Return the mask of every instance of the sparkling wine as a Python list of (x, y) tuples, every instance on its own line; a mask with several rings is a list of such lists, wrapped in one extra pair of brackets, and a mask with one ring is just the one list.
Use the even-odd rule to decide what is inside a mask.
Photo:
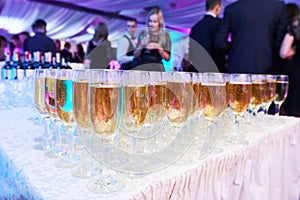
[(55, 79), (53, 78), (46, 78), (45, 83), (45, 100), (46, 108), (51, 117), (56, 117), (56, 113), (55, 96)]
[(72, 80), (61, 79), (57, 79), (56, 82), (56, 97), (57, 113), (60, 119), (65, 123), (73, 123), (74, 119), (72, 107)]
[(210, 118), (218, 116), (222, 113), (225, 108), (227, 104), (226, 95), (226, 91), (225, 84), (217, 84), (213, 83), (209, 84), (205, 83), (206, 84), (202, 84), (201, 97), (201, 101), (203, 105), (204, 106), (202, 110), (204, 115), (206, 118)]
[(252, 82), (252, 95), (250, 103), (254, 108), (255, 106), (255, 108), (263, 103), (265, 98), (266, 92), (266, 82)]
[(238, 114), (240, 114), (246, 111), (250, 102), (251, 98), (252, 91), (252, 87), (251, 83), (238, 83), (234, 82), (236, 83), (230, 83), (228, 87), (228, 92), (227, 92), (231, 110), (235, 113)]
[(45, 104), (45, 78), (35, 78), (35, 104), (38, 111), (41, 116), (47, 116), (48, 114)]
[(267, 80), (266, 85), (266, 94), (264, 102), (267, 103), (271, 102), (275, 99), (276, 93), (276, 80)]
[(84, 81), (75, 81), (77, 82), (73, 82), (73, 109), (74, 117), (76, 122), (79, 127), (85, 129), (89, 127), (88, 108), (88, 82)]
[(282, 104), (286, 98), (288, 93), (288, 87), (289, 83), (286, 81), (277, 81), (276, 88), (276, 93), (275, 100), (273, 100), (277, 103)]
[(125, 123), (128, 127), (135, 126), (133, 127), (138, 127), (142, 126), (145, 120), (148, 110), (150, 106), (150, 99), (149, 86), (127, 86), (124, 88), (125, 98), (125, 102), (124, 119)]
[(170, 122), (175, 123), (180, 123), (185, 122), (191, 112), (192, 104), (192, 99), (194, 92), (191, 83), (183, 82), (168, 82), (167, 84), (166, 97), (165, 102), (166, 100), (167, 110), (167, 116)]
[(163, 91), (163, 87), (166, 85), (160, 84), (151, 84), (149, 87), (150, 106), (146, 116), (146, 121), (145, 123), (151, 124), (158, 120), (162, 116), (164, 109), (163, 111), (162, 103), (163, 97), (162, 99)]
[(95, 84), (90, 86), (90, 98), (89, 117), (93, 130), (98, 134), (105, 137), (113, 135), (116, 131), (118, 127), (118, 122), (121, 114), (120, 110), (121, 93), (122, 87), (118, 85)]

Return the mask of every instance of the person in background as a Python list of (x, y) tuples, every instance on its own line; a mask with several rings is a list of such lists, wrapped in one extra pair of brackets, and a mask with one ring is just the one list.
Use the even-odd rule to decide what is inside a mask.
[(134, 19), (130, 20), (127, 20), (126, 27), (126, 33), (118, 40), (117, 57), (118, 62), (121, 64), (121, 69), (126, 70), (130, 69), (130, 66), (132, 61), (134, 57), (133, 54), (136, 47), (135, 37), (135, 33), (137, 28), (137, 21)]
[[(287, 32), (284, 37), (280, 50), (280, 57), (284, 59), (291, 59), (293, 56), (293, 60), (291, 70), (289, 74), (289, 87), (288, 94), (287, 98), (282, 107), (286, 115), (290, 115), (300, 117), (300, 95), (299, 91), (300, 85), (300, 32), (300, 12), (298, 6), (294, 3), (294, 14), (291, 18), (291, 22), (287, 25)], [(295, 9), (295, 5), (297, 9)]]
[(24, 47), (24, 51), (28, 51), (32, 52), (39, 51), (44, 53), (47, 52), (52, 52), (54, 55), (56, 52), (56, 48), (54, 43), (53, 40), (46, 36), (46, 26), (47, 26), (46, 22), (42, 19), (37, 19), (33, 25), (32, 26), (35, 36), (31, 37), (28, 38), (25, 42)]
[(16, 34), (12, 36), (10, 42), (10, 49), (12, 55), (14, 53), (17, 52), (21, 55), (25, 54), (24, 53), (22, 43), (20, 39), (18, 34)]
[(61, 44), (60, 40), (54, 40), (55, 45), (57, 53), (58, 52), (62, 51), (61, 50)]
[(64, 49), (60, 51), (61, 58), (64, 58), (65, 60), (65, 62), (73, 62), (73, 57), (71, 51), (70, 53), (71, 45), (69, 42), (66, 42), (64, 45)]
[(197, 68), (201, 68), (201, 58), (199, 55), (199, 44), (203, 47), (211, 57), (215, 63), (220, 72), (226, 73), (225, 64), (225, 53), (222, 51), (216, 49), (214, 43), (216, 36), (219, 25), (220, 27), (221, 19), (218, 18), (221, 12), (221, 0), (206, 0), (206, 13), (204, 17), (197, 23), (192, 27), (190, 34), (189, 58), (192, 62), (191, 63)]
[(138, 42), (136, 50), (134, 52), (134, 59), (130, 67), (138, 70), (159, 71), (165, 71), (162, 61), (162, 58), (169, 62), (170, 56), (171, 46), (171, 42), (169, 33), (165, 29), (165, 24), (163, 15), (162, 11), (158, 8), (154, 8), (149, 11), (146, 21), (146, 29), (139, 34), (138, 38)]
[(76, 45), (76, 51), (74, 53), (74, 62), (79, 63), (83, 63), (84, 61), (84, 57), (85, 53), (83, 47), (81, 43), (80, 43)]
[(19, 37), (21, 44), (23, 50), (24, 48), (24, 44), (26, 40), (26, 39), (30, 37), (30, 34), (26, 31), (24, 31), (18, 34), (19, 36)]
[[(226, 51), (229, 51), (227, 71), (229, 73), (257, 73), (264, 74), (275, 73), (275, 59), (279, 52), (280, 45), (284, 35), (287, 23), (286, 11), (283, 1), (271, 0), (240, 0), (229, 5), (225, 8), (224, 17), (221, 23), (216, 39), (216, 48)], [(231, 42), (228, 41), (229, 34), (231, 37)]]
[(109, 64), (112, 59), (113, 61), (114, 54), (111, 45), (110, 41), (108, 40), (108, 36), (109, 34), (107, 26), (105, 23), (101, 22), (102, 23), (99, 23), (95, 29), (95, 32), (92, 40), (90, 41), (89, 41), (86, 54), (87, 54), (87, 59), (91, 61), (90, 64), (90, 68), (93, 69), (105, 69), (109, 67)]
[(4, 61), (5, 59), (5, 53), (7, 49), (8, 42), (6, 38), (4, 36), (0, 35), (0, 61)]

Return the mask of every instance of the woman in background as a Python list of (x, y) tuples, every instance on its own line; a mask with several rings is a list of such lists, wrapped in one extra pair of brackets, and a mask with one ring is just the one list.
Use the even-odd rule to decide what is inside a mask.
[(76, 51), (74, 53), (74, 62), (79, 63), (83, 63), (84, 61), (84, 56), (85, 54), (82, 44), (77, 44), (76, 47)]
[(169, 33), (165, 29), (165, 24), (163, 15), (162, 11), (158, 8), (154, 8), (149, 11), (146, 22), (146, 29), (139, 34), (138, 38), (138, 42), (136, 50), (134, 52), (134, 59), (131, 68), (134, 68), (138, 70), (159, 71), (165, 71), (162, 63), (162, 59), (165, 59), (167, 62), (170, 58), (171, 42)]
[(288, 25), (287, 30), (280, 49), (280, 54), (281, 58), (285, 59), (289, 59), (293, 57), (293, 61), (291, 69), (291, 72), (289, 76), (289, 89), (287, 98), (285, 102), (285, 111), (286, 115), (290, 115), (300, 117), (300, 95), (299, 91), (300, 87), (300, 12), (298, 7), (297, 11), (294, 16), (292, 22)]
[(4, 61), (5, 59), (5, 51), (7, 47), (8, 42), (6, 38), (4, 36), (0, 35), (0, 61)]

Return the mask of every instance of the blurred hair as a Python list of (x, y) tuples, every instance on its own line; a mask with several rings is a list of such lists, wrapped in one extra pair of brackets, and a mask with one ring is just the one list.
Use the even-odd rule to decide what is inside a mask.
[(109, 32), (108, 34), (108, 29), (106, 24), (102, 22), (100, 22), (95, 29), (95, 34), (93, 35), (101, 38), (107, 39)]
[(67, 41), (64, 45), (64, 48), (66, 48), (70, 49), (71, 48), (71, 44), (68, 42)]
[(206, 0), (206, 4), (205, 5), (206, 11), (208, 11), (212, 9), (217, 5), (221, 5), (221, 0)]
[(32, 26), (33, 30), (43, 29), (46, 28), (47, 24), (45, 20), (41, 19), (37, 19)]
[(151, 18), (151, 16), (156, 14), (158, 16), (159, 26), (160, 29), (159, 30), (158, 37), (159, 35), (159, 43), (162, 44), (165, 42), (165, 23), (163, 14), (160, 8), (158, 7), (154, 7), (156, 8), (152, 8), (148, 13), (146, 23), (147, 28), (146, 29), (146, 34), (149, 34), (151, 32), (149, 28), (150, 16)]
[(299, 18), (300, 13), (298, 5), (294, 3), (287, 3), (285, 6), (286, 8), (288, 20), (290, 23)]

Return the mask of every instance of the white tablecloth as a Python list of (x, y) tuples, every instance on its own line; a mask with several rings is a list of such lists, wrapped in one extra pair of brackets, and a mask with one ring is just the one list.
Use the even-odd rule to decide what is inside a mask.
[(240, 199), (300, 200), (300, 131), (298, 118), (286, 117), (275, 118), (270, 116), (262, 127), (252, 128), (246, 131), (250, 139), (250, 144), (245, 146), (241, 145), (233, 145), (224, 147), (222, 152), (215, 151), (204, 159), (200, 159), (195, 146), (190, 149), (182, 159), (166, 168), (139, 179), (127, 179), (127, 184), (123, 190), (109, 194), (92, 194), (86, 187), (86, 183), (92, 179), (79, 179), (72, 176), (69, 169), (61, 169), (54, 166), (56, 160), (45, 157), (44, 152), (33, 149), (34, 138), (40, 135), (44, 129), (33, 120), (36, 115), (33, 108), (16, 108), (9, 110), (0, 110), (0, 199), (8, 198), (43, 199), (143, 199), (225, 199), (231, 200)]

